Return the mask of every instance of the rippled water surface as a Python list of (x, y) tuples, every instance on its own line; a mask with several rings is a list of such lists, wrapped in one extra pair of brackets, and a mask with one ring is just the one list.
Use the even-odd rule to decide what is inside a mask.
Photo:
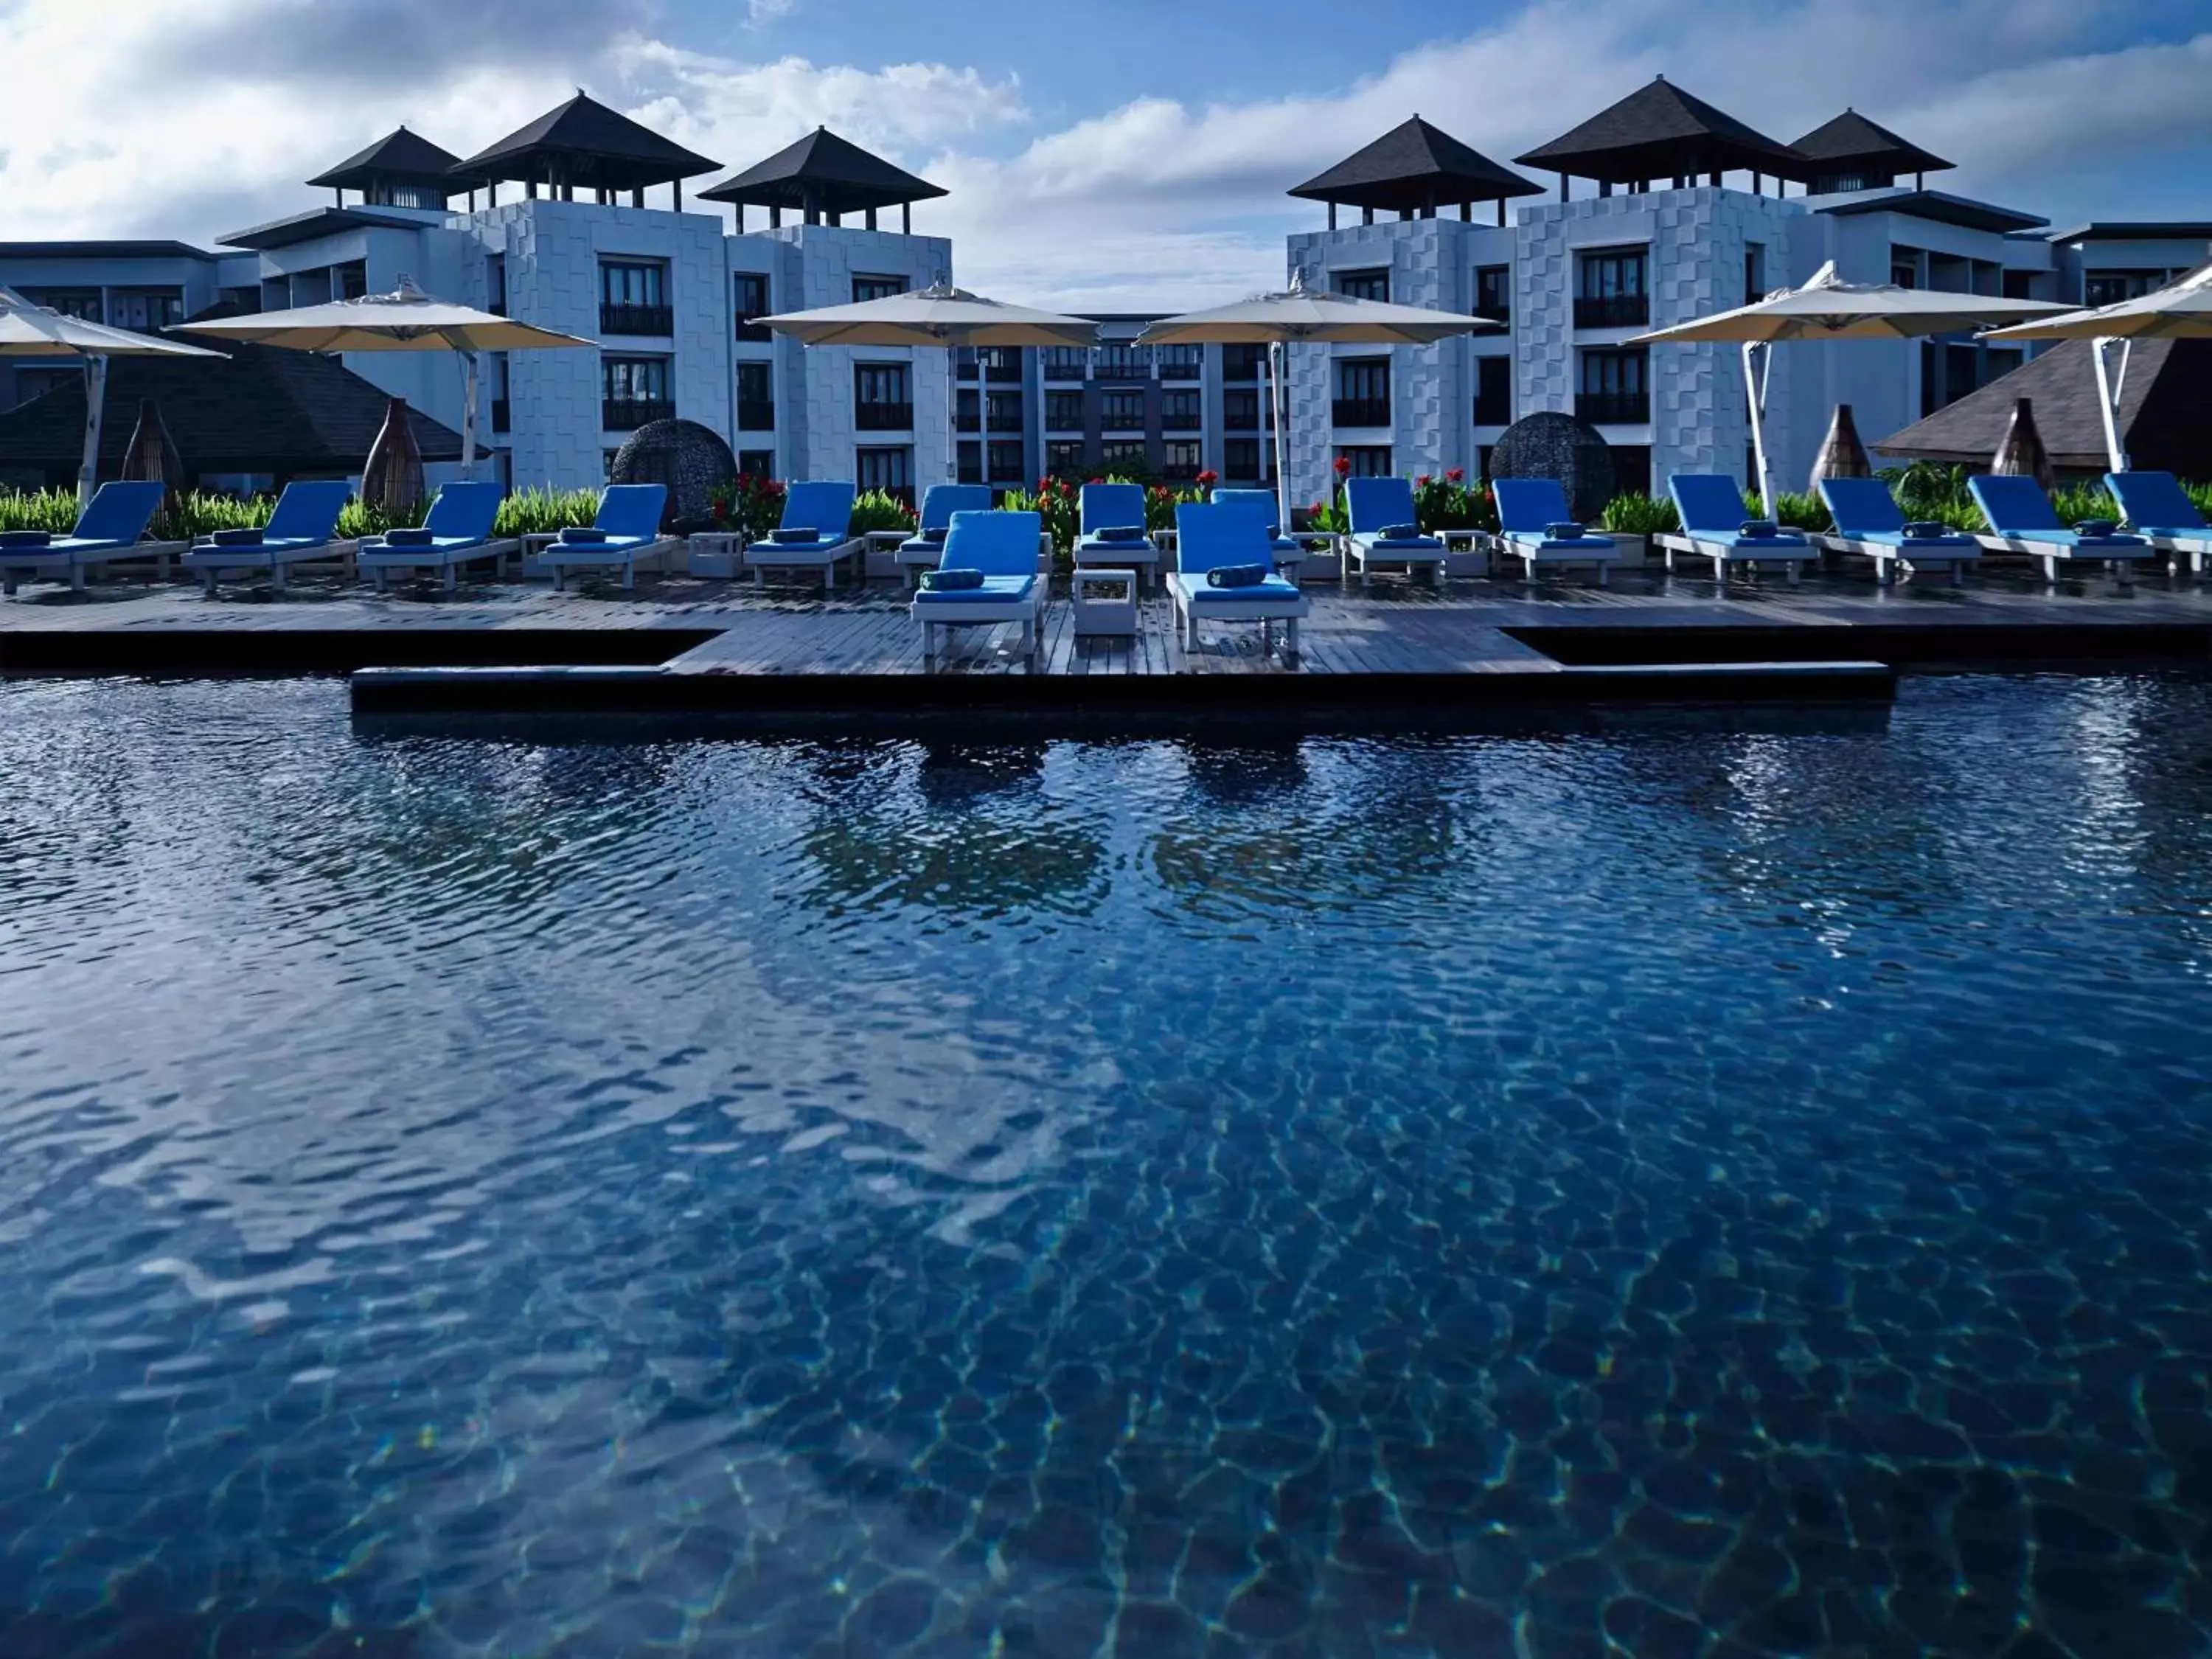
[(11, 685), (0, 702), (0, 1655), (152, 1656), (1498, 1655), (1534, 1659), (1783, 1653), (2178, 1656), (2212, 1646), (2212, 689), (2196, 678), (1916, 680), (1886, 733), (1317, 742), (1270, 750), (1155, 744), (977, 750), (727, 743), (557, 748), (356, 734), (334, 684)]

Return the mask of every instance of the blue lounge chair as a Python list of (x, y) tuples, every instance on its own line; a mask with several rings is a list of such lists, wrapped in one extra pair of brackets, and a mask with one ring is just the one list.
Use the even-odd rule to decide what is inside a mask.
[[(1244, 502), (1184, 503), (1177, 507), (1177, 570), (1169, 577), (1170, 592), (1187, 653), (1198, 650), (1200, 620), (1260, 622), (1263, 652), (1267, 648), (1269, 625), (1278, 620), (1285, 623), (1284, 655), (1294, 658), (1298, 653), (1298, 621), (1310, 612), (1310, 602), (1297, 586), (1273, 570), (1273, 554), (1266, 521)], [(1265, 580), (1247, 585), (1216, 586), (1210, 581), (1209, 572), (1241, 567), (1267, 571)]]
[(666, 507), (667, 486), (660, 483), (611, 485), (603, 490), (592, 526), (586, 530), (562, 532), (562, 539), (545, 547), (539, 557), (553, 572), (556, 592), (563, 590), (569, 570), (620, 569), (623, 590), (633, 590), (637, 563), (646, 557), (662, 558), (678, 544), (660, 534), (660, 525)]
[(1126, 568), (1136, 571), (1140, 585), (1149, 574), (1156, 582), (1161, 559), (1159, 545), (1146, 533), (1146, 506), (1145, 488), (1139, 484), (1094, 483), (1083, 485), (1079, 495), (1079, 529), (1073, 556), (1076, 567)]
[(1358, 567), (1363, 589), (1371, 586), (1371, 570), (1376, 564), (1404, 566), (1409, 580), (1416, 568), (1428, 568), (1432, 585), (1442, 586), (1446, 562), (1446, 547), (1442, 538), (1419, 534), (1411, 482), (1398, 477), (1352, 477), (1345, 482), (1350, 531), (1344, 539), (1348, 553), (1342, 575), (1348, 580), (1353, 564)]
[(2077, 561), (2102, 564), (2113, 580), (2123, 586), (2131, 586), (2135, 562), (2156, 556), (2156, 550), (2142, 536), (2086, 532), (2063, 526), (2046, 493), (2033, 477), (2021, 475), (1980, 475), (1968, 477), (1968, 488), (1991, 529), (1977, 539), (1989, 550), (2026, 554), (2039, 562), (2046, 583), (2057, 584), (2061, 562)]
[(1280, 508), (1275, 492), (1267, 489), (1216, 488), (1211, 495), (1213, 505), (1237, 505), (1261, 514), (1261, 520), (1268, 529), (1271, 550), (1277, 567), (1289, 567), (1293, 581), (1309, 551), (1310, 544), (1317, 541), (1324, 544), (1330, 538), (1309, 533), (1301, 538), (1279, 522)]
[(331, 541), (341, 513), (352, 492), (345, 480), (295, 481), (285, 488), (267, 524), (258, 531), (225, 531), (198, 538), (182, 560), (185, 568), (201, 576), (205, 592), (214, 594), (220, 578), (228, 572), (268, 572), (273, 592), (283, 592), (290, 564), (341, 557), (343, 550), (333, 550)]
[(2212, 556), (2212, 525), (2172, 474), (2165, 471), (2130, 471), (2107, 473), (2106, 482), (2118, 503), (2130, 531), (2167, 555), (2175, 571), (2182, 569), (2185, 559), (2191, 574), (2203, 574), (2208, 556)]
[(1533, 586), (1544, 566), (1594, 565), (1599, 586), (1607, 585), (1610, 566), (1622, 556), (1613, 538), (1601, 534), (1553, 534), (1575, 525), (1559, 481), (1546, 478), (1497, 479), (1493, 485), (1501, 526), (1493, 544), (1499, 552), (1522, 561), (1526, 580)]
[(918, 586), (921, 571), (939, 566), (952, 516), (957, 512), (985, 512), (992, 507), (991, 490), (988, 485), (942, 483), (932, 486), (924, 493), (916, 533), (898, 544), (895, 554), (902, 575)]
[[(1034, 512), (984, 511), (953, 514), (939, 568), (914, 595), (909, 613), (921, 624), (925, 661), (934, 661), (938, 652), (937, 629), (956, 626), (994, 625), (1019, 621), (1024, 656), (1035, 659), (1041, 638), (1041, 611), (1046, 589), (1039, 568), (1040, 515)], [(952, 572), (980, 572), (981, 583), (957, 587), (932, 586)]]
[(491, 540), (505, 489), (501, 484), (489, 481), (451, 483), (441, 487), (420, 530), (400, 530), (360, 540), (356, 550), (357, 566), (371, 574), (374, 586), (381, 591), (390, 572), (426, 569), (441, 572), (444, 591), (453, 592), (460, 566), (483, 558), (499, 559), (520, 548), (518, 540)]
[(0, 592), (15, 595), (22, 575), (66, 574), (74, 591), (83, 592), (87, 570), (128, 557), (155, 556), (166, 575), (167, 549), (140, 549), (138, 544), (167, 491), (161, 482), (112, 481), (100, 486), (67, 537), (22, 531), (0, 532)]
[(1971, 535), (1948, 532), (1934, 535), (1908, 535), (1908, 521), (1886, 483), (1875, 477), (1820, 478), (1818, 487), (1834, 523), (1833, 532), (1820, 538), (1826, 550), (1867, 556), (1875, 561), (1878, 583), (1893, 583), (1899, 566), (1911, 572), (1939, 565), (1947, 565), (1952, 585), (1959, 585), (1964, 568), (1978, 562), (1981, 544)]
[(1680, 532), (1656, 538), (1664, 554), (1666, 568), (1671, 574), (1677, 551), (1711, 560), (1716, 580), (1725, 589), (1730, 568), (1740, 564), (1753, 570), (1765, 563), (1783, 563), (1790, 583), (1796, 584), (1802, 565), (1819, 557), (1819, 550), (1798, 532), (1776, 529), (1766, 534), (1744, 526), (1758, 523), (1747, 510), (1743, 495), (1735, 479), (1720, 474), (1673, 474), (1668, 486), (1682, 526)]
[(750, 544), (744, 552), (744, 565), (754, 571), (757, 587), (764, 586), (769, 568), (818, 569), (823, 573), (825, 593), (834, 592), (836, 565), (847, 557), (860, 558), (866, 542), (848, 532), (856, 489), (850, 482), (802, 482), (790, 486), (786, 495), (780, 529), (765, 539)]

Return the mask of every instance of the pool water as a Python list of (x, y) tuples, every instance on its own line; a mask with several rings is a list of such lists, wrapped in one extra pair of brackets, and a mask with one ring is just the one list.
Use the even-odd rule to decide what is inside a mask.
[(58, 1656), (1514, 1655), (1518, 1659), (1804, 1653), (2179, 1656), (2212, 1647), (2212, 684), (2152, 675), (1911, 680), (1887, 732), (1765, 736), (1686, 727), (1601, 737), (951, 749), (794, 743), (548, 746), (356, 732), (337, 684), (11, 684), (0, 705), (0, 1655)]

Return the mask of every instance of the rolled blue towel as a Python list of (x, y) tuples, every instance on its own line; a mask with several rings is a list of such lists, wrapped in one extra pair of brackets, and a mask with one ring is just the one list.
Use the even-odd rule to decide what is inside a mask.
[(1376, 539), (1386, 541), (1407, 541), (1419, 539), (1420, 533), (1416, 524), (1395, 524), (1383, 526), (1376, 532)]
[(1263, 585), (1272, 573), (1267, 565), (1249, 564), (1214, 567), (1206, 573), (1207, 586), (1216, 588), (1242, 588)]
[(1577, 541), (1583, 539), (1586, 532), (1583, 523), (1573, 521), (1556, 521), (1545, 525), (1544, 532), (1545, 539), (1557, 541)]
[(54, 538), (52, 532), (37, 530), (15, 530), (0, 532), (0, 550), (39, 548), (49, 545)]
[(401, 527), (386, 531), (383, 538), (386, 545), (395, 547), (426, 547), (432, 544), (434, 538), (432, 532), (428, 527)]
[(962, 591), (979, 589), (984, 586), (985, 574), (979, 569), (957, 568), (925, 572), (921, 579), (922, 586), (933, 591)]
[(785, 526), (772, 532), (772, 541), (780, 544), (810, 544), (820, 540), (820, 533), (817, 528), (804, 526)]
[(1946, 538), (1952, 533), (1948, 526), (1942, 521), (1920, 520), (1907, 522), (1903, 528), (1903, 533), (1907, 538), (1918, 540)]
[(243, 527), (214, 531), (210, 539), (212, 545), (218, 546), (251, 546), (261, 544), (264, 539), (264, 530), (258, 527)]
[(2112, 537), (2118, 529), (2118, 521), (2106, 519), (2088, 519), (2076, 522), (2073, 528), (2081, 536), (2098, 538)]
[(609, 532), (595, 526), (567, 526), (560, 533), (560, 542), (566, 545), (586, 545), (603, 544), (609, 539)]
[(1740, 526), (1740, 534), (1745, 538), (1753, 539), (1772, 538), (1780, 532), (1776, 521), (1762, 520), (1744, 520)]
[(1132, 544), (1142, 542), (1147, 538), (1144, 526), (1102, 526), (1092, 532), (1091, 538), (1098, 542), (1119, 544)]

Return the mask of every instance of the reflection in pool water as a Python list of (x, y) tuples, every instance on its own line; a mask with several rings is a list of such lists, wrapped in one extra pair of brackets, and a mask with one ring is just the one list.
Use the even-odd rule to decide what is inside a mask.
[(992, 749), (673, 743), (602, 749), (353, 737), (331, 685), (10, 685), (0, 701), (0, 1654), (56, 1655), (1516, 1654), (2198, 1654), (2212, 1638), (2212, 1297), (2207, 1297), (2212, 691), (2197, 678), (1913, 681), (1887, 732)]

